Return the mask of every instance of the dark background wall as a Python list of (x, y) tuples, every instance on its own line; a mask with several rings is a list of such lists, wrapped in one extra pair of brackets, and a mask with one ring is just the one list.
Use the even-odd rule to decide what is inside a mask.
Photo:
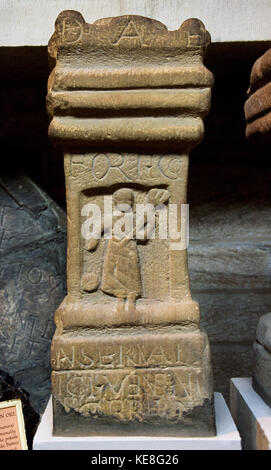
[(205, 122), (206, 132), (204, 140), (191, 154), (189, 188), (190, 216), (190, 233), (189, 262), (192, 292), (201, 305), (202, 323), (207, 329), (211, 343), (215, 382), (215, 389), (228, 395), (229, 378), (234, 377), (251, 375), (252, 346), (259, 317), (271, 309), (271, 239), (270, 235), (271, 209), (271, 192), (270, 149), (253, 147), (245, 138), (244, 104), (249, 83), (250, 71), (255, 61), (271, 44), (260, 43), (240, 43), (214, 44), (210, 47), (205, 61), (206, 65), (215, 74), (215, 85), (213, 90), (211, 111)]
[[(271, 242), (270, 237), (271, 201), (271, 176), (269, 160), (270, 149), (253, 147), (245, 138), (245, 124), (243, 108), (249, 83), (250, 70), (255, 60), (271, 46), (271, 42), (217, 44), (211, 44), (204, 63), (215, 75), (211, 112), (205, 121), (206, 132), (203, 142), (191, 152), (188, 197), (190, 205), (190, 231), (189, 264), (192, 291), (195, 299), (199, 301), (201, 307), (202, 323), (206, 328), (210, 338), (213, 357), (215, 389), (228, 396), (230, 377), (251, 376), (252, 345), (259, 316), (271, 310)], [(65, 193), (62, 155), (51, 147), (47, 137), (48, 121), (45, 106), (46, 88), (49, 71), (46, 47), (19, 47), (15, 48), (0, 48), (0, 58), (2, 66), (0, 93), (1, 110), (0, 145), (2, 155), (1, 168), (2, 175), (24, 172), (37, 184), (60, 206), (65, 210)], [(63, 282), (65, 282), (65, 273), (63, 269)]]

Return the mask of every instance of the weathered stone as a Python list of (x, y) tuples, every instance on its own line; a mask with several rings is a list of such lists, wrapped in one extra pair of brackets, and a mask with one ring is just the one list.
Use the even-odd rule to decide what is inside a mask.
[(53, 319), (54, 310), (65, 293), (65, 282), (63, 278), (63, 272), (65, 268), (65, 217), (63, 213), (51, 199), (47, 196), (26, 176), (14, 174), (10, 176), (1, 174), (0, 183), (1, 216), (0, 221), (0, 251), (1, 255), (0, 288), (1, 309), (0, 324), (0, 367), (10, 373), (30, 394), (30, 400), (33, 407), (40, 413), (44, 410), (50, 394), (50, 343), (55, 329)]
[(230, 382), (230, 407), (231, 413), (242, 440), (242, 450), (271, 450), (271, 437), (270, 433), (271, 419), (271, 409), (259, 396), (253, 389), (251, 382), (251, 377), (247, 378), (233, 378)]
[[(216, 33), (207, 21), (212, 38), (205, 60), (205, 66), (215, 74), (215, 86), (212, 92), (212, 110), (205, 121), (205, 134), (203, 142), (192, 151), (189, 166), (188, 200), (190, 204), (190, 245), (188, 249), (188, 256), (192, 295), (200, 304), (201, 320), (206, 328), (211, 342), (222, 341), (221, 346), (225, 352), (223, 358), (229, 364), (234, 358), (235, 368), (231, 377), (251, 376), (251, 367), (244, 354), (239, 355), (238, 341), (243, 342), (250, 338), (247, 348), (251, 348), (255, 338), (256, 324), (261, 314), (271, 311), (269, 274), (264, 267), (266, 277), (259, 274), (260, 263), (256, 262), (254, 251), (262, 245), (267, 246), (271, 223), (270, 196), (269, 147), (261, 148), (260, 159), (256, 148), (244, 139), (244, 124), (242, 98), (246, 93), (251, 66), (270, 46), (270, 41), (263, 41), (262, 29), (258, 28), (259, 35), (248, 42), (224, 42), (221, 36), (214, 37)], [(1, 80), (1, 108), (4, 114), (1, 124), (0, 135), (2, 152), (9, 157), (3, 159), (3, 165), (9, 160), (14, 168), (21, 168), (63, 207), (65, 189), (62, 158), (49, 142), (47, 137), (48, 123), (44, 104), (48, 74), (47, 46), (40, 46), (48, 43), (54, 19), (63, 8), (46, 2), (41, 5), (35, 0), (25, 12), (32, 16), (34, 8), (37, 13), (36, 19), (47, 29), (26, 27), (27, 21), (21, 24), (21, 32), (13, 26), (15, 18), (23, 18), (18, 12), (18, 2), (13, 3), (4, 25), (8, 32), (8, 22), (14, 21), (9, 34), (17, 34), (21, 47), (0, 47), (2, 69)], [(170, 29), (176, 29), (183, 19), (196, 16), (202, 19), (194, 2), (188, 2), (191, 12), (181, 9), (176, 16), (178, 0), (174, 2), (175, 12), (164, 1), (165, 16), (159, 16), (159, 2), (154, 2), (158, 15), (153, 13), (153, 2), (146, 2), (149, 11), (134, 10), (138, 3), (133, 3), (133, 12), (159, 19)], [(247, 291), (243, 290), (244, 272), (240, 261), (240, 278), (233, 273), (234, 281), (230, 279), (232, 262), (236, 266), (235, 238), (242, 244), (253, 239), (246, 256), (250, 261)], [(216, 268), (216, 263), (209, 256), (216, 256), (216, 250), (205, 251), (205, 257), (200, 255), (201, 247), (207, 242), (220, 242), (221, 262), (224, 268), (226, 281), (231, 287), (227, 288), (220, 270), (217, 283), (208, 266), (209, 262)], [(213, 354), (215, 390), (221, 391), (229, 387), (228, 365), (225, 372), (218, 355)], [(105, 15), (104, 3), (108, 9), (109, 2), (98, 0), (94, 9), (85, 11), (76, 4), (76, 8), (91, 22)], [(42, 376), (40, 368), (35, 372), (32, 368), (29, 383), (35, 382), (35, 389), (42, 388), (46, 378), (50, 390), (47, 369)], [(238, 27), (230, 31), (224, 27), (220, 32), (227, 33), (232, 41), (233, 34), (238, 34), (240, 40), (246, 39)], [(122, 11), (117, 10), (119, 6), (116, 0), (112, 16), (126, 13), (125, 8), (130, 2), (121, 1)], [(255, 269), (256, 302), (251, 297), (250, 287), (253, 283), (253, 269)], [(197, 288), (206, 291), (206, 296), (194, 291), (194, 279), (197, 284)], [(231, 325), (231, 343), (223, 342)], [(241, 26), (253, 26), (256, 32), (257, 26), (253, 19), (253, 24), (245, 21)], [(42, 34), (42, 41), (36, 41), (33, 35), (37, 32)], [(37, 18), (42, 6), (45, 10), (42, 19)], [(33, 43), (24, 41), (26, 31)], [(263, 13), (255, 1), (255, 11)], [(219, 33), (219, 27), (214, 17), (214, 25)], [(199, 254), (200, 259), (197, 263), (194, 253)], [(254, 246), (254, 236), (258, 238), (258, 243)], [(219, 374), (219, 387), (215, 376)], [(227, 18), (233, 20), (230, 12)], [(252, 14), (250, 7), (246, 13)], [(197, 246), (194, 252), (194, 239)], [(236, 330), (236, 343), (233, 338)]]
[[(128, 16), (98, 20), (93, 25), (87, 24), (79, 12), (65, 11), (56, 19), (56, 30), (49, 43), (49, 54), (54, 68), (49, 79), (47, 104), (50, 117), (49, 136), (55, 145), (64, 150), (68, 221), (67, 295), (55, 315), (57, 328), (52, 343), (52, 380), (55, 434), (82, 435), (105, 433), (185, 435), (214, 435), (214, 418), (211, 363), (207, 336), (199, 329), (199, 306), (190, 296), (186, 246), (171, 245), (178, 238), (171, 235), (157, 237), (163, 224), (160, 218), (153, 233), (155, 237), (149, 237), (145, 217), (141, 223), (141, 236), (132, 221), (130, 232), (112, 236), (108, 226), (118, 227), (126, 210), (134, 217), (140, 204), (163, 205), (166, 214), (170, 213), (170, 204), (177, 208), (186, 202), (186, 194), (189, 150), (201, 140), (203, 135), (202, 118), (208, 113), (213, 76), (202, 64), (203, 53), (211, 38), (199, 20), (188, 20), (176, 31), (168, 31), (164, 25), (154, 20), (137, 16)], [(101, 216), (101, 225), (90, 234), (89, 216), (98, 206), (95, 221)], [(115, 212), (121, 203), (127, 205), (120, 214)], [(107, 206), (108, 198), (113, 217), (111, 223)]]
[(267, 351), (271, 353), (271, 313), (262, 316), (258, 324), (256, 335), (256, 338), (257, 342), (261, 344)]
[(193, 296), (199, 303), (201, 307), (201, 324), (206, 329), (210, 341), (214, 343), (222, 343), (236, 345), (241, 343), (251, 347), (254, 340), (258, 322), (261, 316), (270, 308), (271, 302), (271, 292), (267, 293), (254, 291), (253, 292), (228, 290), (222, 291), (211, 290), (207, 292), (203, 291), (192, 290)]
[(220, 343), (211, 343), (211, 354), (213, 359), (214, 389), (222, 392), (227, 401), (229, 398), (229, 383), (232, 377), (242, 377), (251, 376), (252, 372), (253, 352), (252, 343), (243, 343), (222, 342)]
[[(108, 420), (108, 415), (115, 425), (119, 424), (119, 433), (149, 433), (151, 424), (164, 420), (167, 429), (152, 430), (152, 434), (169, 433), (175, 435), (190, 432), (185, 428), (191, 428), (193, 433), (198, 434), (192, 418), (194, 407), (202, 407), (202, 396), (208, 394), (209, 371), (204, 365), (209, 362), (209, 353), (207, 337), (201, 332), (185, 333), (177, 333), (175, 328), (161, 335), (145, 329), (140, 333), (133, 329), (98, 334), (88, 337), (84, 334), (75, 338), (67, 334), (55, 339), (53, 344), (52, 359), (53, 368), (52, 383), (55, 394), (55, 411), (59, 410), (60, 402), (68, 414), (72, 410), (78, 412), (82, 417), (79, 422), (85, 422), (89, 434), (112, 433), (111, 424)], [(68, 435), (78, 433), (76, 418), (68, 427), (62, 423), (58, 424), (57, 431)], [(206, 429), (199, 423), (198, 433), (210, 433), (207, 416)], [(87, 426), (86, 417), (92, 417), (92, 422)], [(95, 423), (99, 422), (99, 431)]]
[(252, 382), (253, 386), (257, 393), (259, 393), (269, 406), (271, 406), (271, 313), (262, 316), (258, 324), (256, 336), (256, 340), (254, 343), (253, 373), (253, 378)]
[(199, 290), (203, 292), (205, 289), (212, 290), (218, 289), (222, 290), (226, 289), (230, 290), (239, 288), (239, 290), (245, 290), (266, 289), (268, 293), (271, 280), (271, 274), (270, 270), (271, 258), (271, 243), (245, 240), (240, 240), (233, 242), (227, 245), (221, 241), (216, 241), (201, 243), (190, 243), (189, 250), (189, 266), (191, 274), (191, 283), (195, 291)]
[(245, 105), (245, 117), (247, 122), (246, 131), (246, 137), (252, 139), (252, 138), (258, 143), (270, 143), (271, 135), (271, 57), (271, 49), (270, 49), (256, 61), (252, 68), (250, 79), (250, 86), (248, 92), (249, 97)]
[[(248, 91), (249, 98), (245, 104), (245, 115), (247, 123), (246, 132), (246, 137), (255, 139), (256, 143), (263, 145), (267, 143), (270, 147), (271, 134), (271, 48), (255, 62), (252, 68), (250, 79), (250, 87)], [(253, 374), (252, 383), (254, 388), (271, 407), (271, 313), (261, 316), (258, 325), (256, 335), (256, 339), (253, 346), (254, 351), (253, 364)]]
[[(270, 241), (269, 237), (270, 217), (270, 176), (265, 167), (268, 149), (262, 150), (261, 159), (257, 158), (257, 149), (246, 142), (242, 136), (241, 119), (236, 108), (234, 115), (238, 115), (240, 121), (236, 129), (234, 120), (229, 127), (229, 137), (224, 128), (230, 124), (221, 122), (220, 112), (227, 114), (228, 105), (234, 108), (234, 100), (238, 101), (237, 96), (227, 94), (227, 105), (219, 101), (223, 95), (223, 89), (218, 94), (219, 79), (217, 79), (212, 109), (212, 127), (200, 147), (194, 150), (190, 163), (190, 205), (189, 209), (190, 221), (190, 241), (188, 249), (188, 259), (192, 296), (199, 303), (201, 312), (201, 324), (205, 327), (210, 339), (214, 374), (214, 390), (222, 392), (227, 399), (229, 392), (229, 382), (231, 377), (248, 377), (252, 375), (252, 353), (256, 330), (260, 316), (271, 310), (270, 275)], [(220, 154), (218, 142), (216, 147), (217, 134), (225, 144)], [(208, 152), (210, 164), (205, 164), (203, 157)], [(226, 78), (223, 78), (223, 85), (227, 87)], [(241, 94), (241, 87), (236, 90)], [(242, 76), (243, 84), (246, 78)], [(213, 153), (211, 158), (209, 151)]]

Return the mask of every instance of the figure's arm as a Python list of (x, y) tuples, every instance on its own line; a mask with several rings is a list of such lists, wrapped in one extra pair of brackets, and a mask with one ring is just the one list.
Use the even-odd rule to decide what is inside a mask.
[[(152, 205), (154, 211), (161, 206), (168, 203), (169, 199), (169, 191), (165, 189), (157, 188), (152, 188), (147, 195), (147, 203)], [(154, 217), (150, 217), (148, 221), (148, 215), (144, 212), (144, 217), (140, 226), (137, 227), (137, 231), (143, 232), (143, 237), (138, 237), (142, 242), (146, 241), (150, 238), (150, 234), (155, 230), (155, 213)], [(136, 230), (133, 235), (136, 237)]]
[(91, 238), (91, 239), (86, 241), (86, 243), (85, 247), (87, 251), (94, 251), (97, 247), (99, 243), (100, 240), (95, 238)]
[(165, 189), (157, 188), (152, 188), (149, 192), (147, 196), (148, 203), (152, 204), (155, 208), (156, 207), (163, 204), (167, 204), (169, 200), (169, 191)]
[[(134, 238), (140, 240), (141, 242), (145, 242), (147, 241), (149, 237), (147, 236), (154, 230), (155, 224), (155, 218), (153, 222), (152, 220), (148, 221), (148, 218), (146, 213), (144, 213), (144, 217), (142, 221), (142, 224), (137, 226), (138, 227), (134, 228), (134, 233), (133, 231)], [(138, 233), (142, 233), (143, 230), (143, 236), (137, 237)]]
[(105, 229), (105, 225), (102, 221), (101, 226), (101, 233), (97, 231), (97, 233), (93, 235), (95, 235), (95, 236), (86, 241), (85, 248), (88, 251), (92, 251), (96, 250), (102, 236), (103, 236)]

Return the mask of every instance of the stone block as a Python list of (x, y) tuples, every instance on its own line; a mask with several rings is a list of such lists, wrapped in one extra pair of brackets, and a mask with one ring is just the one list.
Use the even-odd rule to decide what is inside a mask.
[(230, 391), (230, 381), (232, 377), (246, 377), (252, 373), (253, 351), (252, 344), (220, 343), (211, 344), (211, 349), (213, 369), (214, 379), (214, 389), (222, 393), (228, 403)]
[(254, 353), (253, 362), (253, 379), (252, 383), (254, 388), (258, 394), (262, 397), (269, 406), (271, 406), (271, 313), (262, 316), (259, 321), (256, 334), (256, 339), (253, 346)]
[[(82, 333), (75, 336), (67, 333), (54, 338), (51, 358), (53, 369), (52, 377), (54, 413), (54, 435), (103, 435), (107, 434), (158, 435), (212, 435), (212, 424), (214, 419), (210, 397), (210, 357), (207, 335), (197, 330), (190, 332), (176, 332), (176, 328), (169, 327), (167, 333), (159, 334), (146, 328), (140, 331), (125, 328), (106, 333), (93, 331), (88, 334)], [(156, 423), (160, 423), (157, 429), (151, 429)], [(198, 405), (200, 412), (196, 411)]]
[(230, 385), (230, 393), (231, 397), (230, 402), (230, 407), (231, 413), (241, 437), (243, 450), (271, 450), (271, 409), (255, 391), (252, 386), (251, 378), (232, 378)]
[[(170, 228), (161, 234), (173, 211), (186, 203), (189, 152), (203, 137), (203, 119), (210, 109), (210, 90), (214, 77), (203, 65), (203, 54), (211, 38), (200, 20), (194, 19), (186, 20), (178, 30), (170, 31), (159, 21), (134, 15), (101, 19), (89, 25), (78, 11), (64, 11), (57, 18), (54, 32), (48, 47), (52, 70), (48, 83), (47, 109), (50, 117), (49, 136), (55, 146), (63, 150), (67, 196), (68, 231), (67, 282), (68, 294), (54, 315), (57, 327), (52, 344), (52, 383), (54, 414), (54, 433), (58, 435), (124, 434), (208, 436), (215, 434), (211, 362), (207, 337), (199, 328), (199, 306), (191, 297), (187, 264), (187, 253), (184, 233), (174, 236)], [(153, 216), (151, 236), (147, 214), (137, 212), (150, 208), (163, 210), (164, 218)], [(175, 225), (185, 230), (185, 220), (179, 221), (176, 212)], [(90, 226), (90, 213), (95, 213), (92, 232)], [(122, 218), (128, 214), (130, 221), (128, 232), (126, 222)]]
[[(250, 241), (246, 240), (235, 242), (234, 240), (226, 242), (222, 240), (211, 243), (196, 243), (192, 241), (189, 247), (189, 267), (191, 271), (191, 283), (194, 291), (199, 290), (203, 292), (205, 290), (212, 291), (217, 290), (224, 291), (246, 291), (249, 297), (249, 291), (254, 291), (258, 289), (266, 289), (268, 294), (271, 278), (271, 272), (270, 268), (271, 260), (271, 245), (268, 241), (264, 242)], [(211, 228), (215, 229), (213, 223)]]
[(271, 294), (265, 290), (261, 291), (233, 290), (209, 290), (203, 291), (192, 290), (194, 297), (201, 306), (201, 323), (208, 333), (210, 340), (214, 343), (246, 344), (251, 346), (254, 340), (258, 322), (260, 318), (271, 306)]
[(0, 234), (1, 241), (0, 246), (1, 258), (0, 281), (1, 314), (0, 321), (1, 330), (0, 353), (0, 368), (10, 373), (30, 394), (30, 401), (35, 410), (40, 413), (44, 410), (50, 393), (50, 344), (55, 328), (53, 318), (55, 309), (65, 294), (65, 281), (64, 277), (66, 248), (65, 221), (65, 215), (50, 198), (35, 185), (26, 175), (1, 175), (0, 197), (1, 201)]
[(247, 124), (246, 127), (246, 137), (262, 145), (267, 143), (270, 144), (271, 128), (270, 96), (271, 56), (271, 48), (259, 58), (257, 60), (252, 67), (250, 79), (250, 86), (248, 92), (248, 98), (245, 104), (245, 116)]

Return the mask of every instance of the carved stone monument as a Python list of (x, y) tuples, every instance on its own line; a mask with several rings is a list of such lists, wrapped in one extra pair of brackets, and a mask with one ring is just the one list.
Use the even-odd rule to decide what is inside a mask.
[[(260, 146), (266, 145), (270, 147), (271, 139), (271, 115), (270, 111), (271, 103), (271, 48), (256, 61), (251, 70), (250, 85), (248, 92), (248, 98), (245, 104), (246, 132), (246, 137), (251, 141)], [(256, 339), (253, 346), (254, 352), (252, 385), (255, 390), (264, 400), (271, 407), (271, 313), (268, 313), (260, 318), (256, 334)]]
[[(170, 31), (158, 21), (138, 16), (125, 16), (98, 20), (93, 24), (87, 24), (79, 12), (65, 10), (57, 18), (55, 31), (49, 43), (49, 54), (53, 70), (49, 78), (48, 111), (51, 118), (49, 136), (55, 146), (63, 150), (66, 177), (68, 234), (67, 283), (68, 294), (55, 314), (56, 328), (51, 351), (54, 435), (128, 435), (209, 436), (215, 434), (211, 364), (208, 338), (199, 326), (200, 317), (198, 304), (191, 298), (187, 265), (187, 253), (177, 236), (161, 236), (162, 216), (156, 214), (150, 238), (144, 213), (140, 230), (134, 224), (121, 238), (108, 227), (120, 228), (125, 213), (133, 219), (139, 208), (146, 205), (161, 208), (166, 215), (186, 202), (189, 150), (201, 141), (204, 131), (202, 119), (208, 112), (213, 75), (203, 66), (202, 57), (211, 37), (198, 19), (187, 20), (177, 31)], [(90, 230), (90, 218), (96, 228)], [(110, 222), (110, 203), (113, 217)]]
[(0, 369), (8, 372), (30, 395), (31, 406), (40, 414), (43, 412), (50, 396), (50, 347), (55, 328), (53, 316), (55, 310), (65, 295), (65, 279), (66, 249), (66, 222), (65, 212), (60, 209), (49, 196), (42, 191), (29, 177), (13, 169), (12, 174), (3, 170), (0, 179), (0, 251), (1, 257), (0, 280)]
[(270, 113), (271, 101), (271, 80), (270, 76), (271, 72), (271, 49), (269, 49), (255, 62), (251, 70), (250, 85), (248, 91), (248, 98), (244, 107), (246, 123), (246, 136), (249, 140), (254, 142), (258, 145), (263, 145), (267, 144), (270, 145), (271, 141), (271, 117)]
[(271, 406), (271, 313), (268, 313), (260, 318), (257, 329), (256, 338), (253, 346), (254, 350), (253, 373), (253, 378), (252, 383), (253, 387), (257, 393), (261, 396), (268, 405)]

